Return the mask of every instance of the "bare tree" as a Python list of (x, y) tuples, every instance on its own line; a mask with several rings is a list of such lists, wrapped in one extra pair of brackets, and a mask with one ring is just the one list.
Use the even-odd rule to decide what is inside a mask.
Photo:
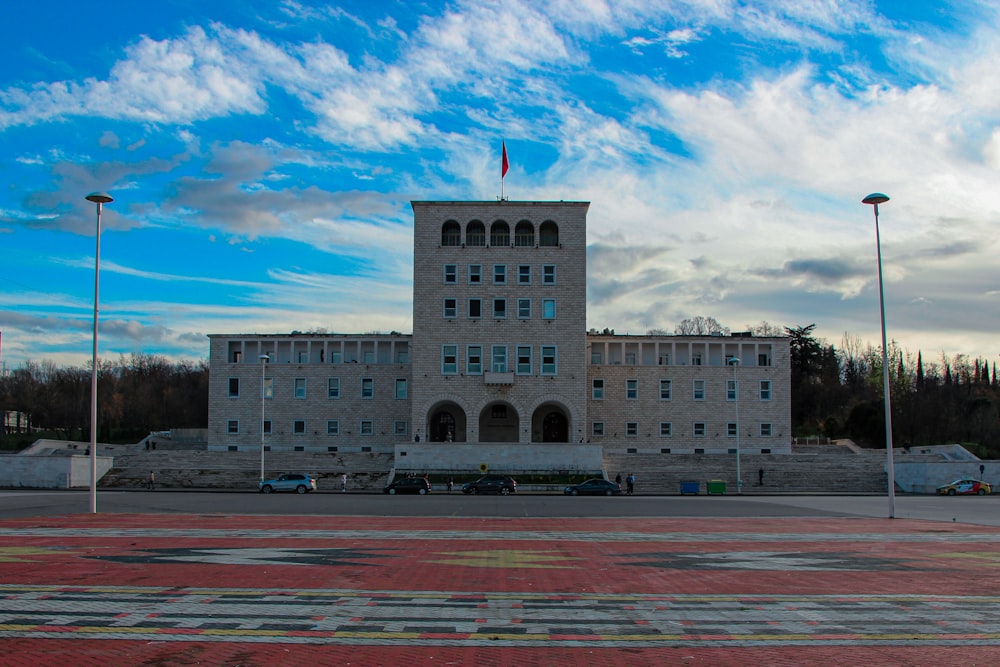
[(762, 320), (757, 325), (747, 325), (745, 328), (746, 331), (750, 331), (754, 336), (768, 337), (785, 336), (786, 328), (778, 325), (773, 325), (766, 321)]
[(726, 334), (730, 334), (730, 329), (722, 325), (713, 317), (696, 316), (696, 317), (683, 320), (675, 327), (674, 333), (678, 335), (708, 335), (721, 333)]

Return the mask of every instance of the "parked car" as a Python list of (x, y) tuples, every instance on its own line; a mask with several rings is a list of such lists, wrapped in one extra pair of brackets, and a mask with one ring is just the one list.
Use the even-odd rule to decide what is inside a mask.
[(422, 495), (430, 493), (432, 487), (428, 480), (421, 477), (403, 477), (395, 480), (384, 488), (383, 492), (387, 494), (393, 494), (414, 493)]
[(959, 479), (947, 484), (937, 487), (937, 493), (943, 495), (986, 495), (991, 494), (991, 485), (983, 481), (970, 479)]
[(566, 486), (564, 490), (564, 495), (616, 495), (621, 494), (621, 485), (614, 482), (598, 478), (593, 478), (578, 484)]
[(317, 488), (316, 480), (307, 474), (292, 473), (288, 474), (284, 474), (274, 479), (268, 480), (264, 480), (259, 483), (259, 492), (267, 494), (282, 491), (292, 491), (302, 494), (309, 492), (315, 491)]
[(474, 481), (464, 484), (461, 489), (464, 494), (485, 494), (494, 493), (504, 495), (508, 495), (516, 492), (517, 484), (516, 480), (509, 476), (499, 475), (486, 475)]

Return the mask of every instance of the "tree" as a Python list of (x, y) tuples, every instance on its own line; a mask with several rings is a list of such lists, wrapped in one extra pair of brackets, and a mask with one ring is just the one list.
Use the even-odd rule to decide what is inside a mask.
[(730, 329), (720, 324), (715, 318), (711, 317), (698, 316), (693, 318), (682, 320), (675, 328), (674, 333), (678, 335), (699, 335), (726, 334), (730, 334)]

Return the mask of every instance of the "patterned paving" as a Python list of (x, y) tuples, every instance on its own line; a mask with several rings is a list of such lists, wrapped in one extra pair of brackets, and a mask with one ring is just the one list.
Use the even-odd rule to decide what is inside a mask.
[(828, 664), (830, 660), (875, 664), (970, 664), (961, 652), (975, 645), (976, 665), (1000, 659), (1000, 529), (918, 521), (862, 519), (750, 519), (520, 520), (116, 515), (0, 521), (0, 650), (12, 664), (96, 664), (195, 664), (273, 664), (276, 657), (303, 662), (350, 649), (355, 664), (440, 660), (486, 664), (662, 664), (665, 659), (698, 663)]

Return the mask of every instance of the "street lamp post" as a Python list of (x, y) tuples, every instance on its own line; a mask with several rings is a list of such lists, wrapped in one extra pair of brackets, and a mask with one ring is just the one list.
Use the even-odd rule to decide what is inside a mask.
[(740, 458), (740, 434), (739, 411), (739, 392), (737, 376), (737, 368), (740, 363), (740, 358), (733, 356), (728, 362), (733, 368), (733, 384), (736, 420), (736, 466), (737, 488), (737, 493), (741, 495), (742, 491), (741, 465)]
[(98, 359), (98, 330), (99, 296), (100, 247), (101, 239), (101, 217), (103, 204), (114, 202), (113, 198), (104, 192), (95, 192), (86, 196), (87, 200), (96, 203), (96, 232), (95, 275), (92, 347), (91, 397), (90, 432), (90, 473), (89, 510), (92, 514), (97, 512), (97, 411)]
[(261, 354), (259, 358), (262, 370), (261, 377), (261, 418), (260, 431), (261, 435), (260, 446), (260, 481), (264, 481), (264, 469), (265, 463), (264, 459), (265, 453), (265, 394), (266, 370), (267, 364), (270, 358), (265, 354)]
[(878, 205), (889, 201), (889, 197), (881, 193), (872, 193), (863, 199), (861, 203), (873, 206), (875, 221), (877, 253), (882, 350), (883, 381), (887, 460), (889, 518), (895, 518), (894, 503), (894, 471), (890, 387), (885, 316), (882, 259), (879, 228), (879, 218)]

